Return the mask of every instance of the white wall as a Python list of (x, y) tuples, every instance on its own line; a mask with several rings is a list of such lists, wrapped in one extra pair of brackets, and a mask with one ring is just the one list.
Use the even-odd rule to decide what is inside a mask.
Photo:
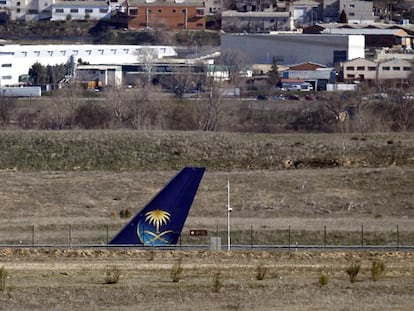
[(365, 56), (365, 36), (363, 35), (349, 35), (348, 46), (348, 60), (359, 58), (364, 58)]
[(150, 48), (155, 50), (156, 58), (161, 59), (164, 57), (173, 57), (178, 55), (172, 47), (168, 46), (151, 46), (129, 45), (5, 45), (0, 47), (0, 86), (7, 85), (14, 85), (18, 84), (18, 79), (20, 75), (27, 74), (31, 66), (37, 62), (45, 66), (49, 65), (66, 64), (72, 55), (76, 63), (79, 58), (84, 62), (99, 65), (111, 65), (134, 64), (138, 63), (138, 52), (142, 49), (146, 49)]
[(53, 6), (52, 12), (51, 21), (66, 21), (69, 15), (72, 20), (87, 20), (85, 19), (94, 20), (109, 20), (111, 17), (111, 9), (109, 6), (83, 7), (71, 6), (65, 7), (61, 6)]

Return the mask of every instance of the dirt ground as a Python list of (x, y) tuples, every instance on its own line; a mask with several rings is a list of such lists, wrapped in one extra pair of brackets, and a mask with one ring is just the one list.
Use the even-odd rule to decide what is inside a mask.
[[(302, 251), (246, 252), (179, 251), (84, 249), (80, 250), (68, 249), (0, 249), (0, 264), (8, 273), (5, 290), (0, 291), (0, 310), (166, 310), (265, 310), (414, 310), (414, 254), (406, 252), (309, 252)], [(373, 261), (382, 261), (386, 267), (385, 273), (374, 282), (370, 271)], [(353, 263), (360, 264), (360, 271), (355, 282), (351, 283), (345, 270)], [(119, 282), (107, 284), (106, 275), (118, 270), (120, 274)], [(173, 282), (172, 271), (176, 271), (178, 263), (183, 270), (178, 276), (178, 282)], [(328, 276), (328, 283), (322, 286), (319, 278), (323, 275)], [(258, 271), (263, 271), (264, 278), (260, 281)]]
[[(0, 310), (166, 310), (363, 310), (414, 310), (414, 253), (402, 251), (373, 252), (369, 251), (298, 251), (294, 250), (254, 251), (205, 251), (113, 249), (68, 247), (67, 228), (71, 224), (73, 243), (99, 243), (105, 240), (104, 228), (110, 225), (110, 237), (129, 219), (122, 219), (117, 215), (121, 209), (128, 209), (134, 215), (176, 172), (24, 172), (2, 171), (0, 187), (0, 244), (31, 244), (32, 232), (36, 243), (65, 244), (67, 247), (37, 248), (0, 248), (0, 266), (8, 274), (4, 279), (4, 290), (0, 290)], [(375, 237), (384, 232), (395, 233), (396, 225), (407, 240), (401, 241), (408, 245), (413, 245), (413, 169), (399, 167), (313, 170), (206, 172), (183, 232), (191, 228), (226, 231), (226, 182), (231, 179), (232, 193), (232, 228), (236, 231), (254, 229), (263, 232), (291, 228), (303, 230), (305, 236), (326, 226), (330, 235), (334, 229), (348, 235), (364, 226), (365, 234)], [(386, 268), (384, 274), (375, 282), (370, 274), (373, 261), (383, 262)], [(353, 263), (361, 266), (355, 283), (351, 283), (346, 271)], [(118, 270), (121, 276), (117, 282), (108, 285), (107, 273), (112, 277)], [(320, 278), (325, 275), (329, 278), (326, 285), (321, 284)], [(180, 281), (172, 282), (173, 271)], [(265, 275), (263, 280), (257, 279), (260, 271)]]

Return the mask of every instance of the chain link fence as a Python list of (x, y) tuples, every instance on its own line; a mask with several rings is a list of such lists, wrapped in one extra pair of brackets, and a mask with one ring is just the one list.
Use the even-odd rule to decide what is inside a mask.
[[(301, 246), (330, 247), (341, 246), (358, 247), (381, 246), (400, 248), (414, 246), (414, 231), (409, 228), (402, 228), (395, 224), (395, 229), (390, 231), (370, 231), (365, 229), (363, 224), (358, 230), (344, 231), (329, 229), (325, 226), (311, 230), (303, 230), (289, 226), (285, 228), (271, 229), (257, 229), (252, 226), (248, 228), (230, 230), (230, 244), (253, 248), (264, 246), (294, 247)], [(123, 226), (118, 224), (92, 225), (78, 224), (66, 225), (53, 224), (49, 225), (24, 225), (17, 228), (0, 228), (0, 246), (31, 246), (35, 247), (42, 246), (106, 246)], [(198, 230), (203, 235), (194, 235), (194, 230), (185, 228), (181, 234), (178, 244), (182, 246), (201, 245), (209, 245), (213, 237), (219, 239), (223, 245), (228, 245), (228, 237), (227, 230), (222, 230), (218, 228), (211, 230)]]

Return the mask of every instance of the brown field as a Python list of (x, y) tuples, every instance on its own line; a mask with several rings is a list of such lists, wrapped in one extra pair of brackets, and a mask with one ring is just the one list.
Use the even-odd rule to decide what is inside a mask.
[[(175, 167), (186, 159), (177, 157), (173, 165), (165, 159), (165, 150), (157, 152), (150, 143), (143, 146), (155, 152), (143, 152), (150, 166), (142, 169), (56, 170), (45, 169), (56, 157), (46, 162), (48, 150), (43, 148), (44, 156), (36, 158), (39, 169), (27, 169), (30, 163), (21, 150), (35, 150), (36, 144), (54, 147), (59, 138), (45, 139), (47, 134), (22, 134), (15, 132), (13, 137), (28, 135), (27, 142), (36, 142), (29, 148), (18, 146), (19, 157), (12, 166), (12, 152), (3, 155), (0, 176), (0, 245), (28, 246), (46, 244), (56, 246), (49, 248), (0, 248), (0, 266), (9, 274), (4, 279), (4, 290), (0, 290), (0, 310), (172, 310), (414, 310), (414, 256), (412, 252), (397, 250), (399, 246), (414, 245), (414, 176), (411, 135), (399, 136), (404, 139), (393, 151), (391, 162), (388, 154), (381, 163), (382, 150), (388, 150), (387, 137), (381, 137), (382, 142), (371, 136), (369, 142), (347, 138), (350, 162), (340, 162), (331, 168), (329, 157), (338, 158), (328, 148), (327, 136), (306, 136), (307, 144), (283, 144), (271, 136), (260, 136), (253, 148), (247, 150), (255, 136), (240, 136), (244, 143), (234, 151), (225, 171), (220, 164), (227, 156), (217, 151), (222, 147), (221, 140), (227, 134), (213, 135), (204, 137), (203, 148), (191, 144), (206, 164), (207, 169), (182, 234), (182, 244), (205, 244), (206, 251), (163, 250), (105, 249), (105, 243), (128, 221), (119, 217), (120, 210), (128, 210), (133, 216), (176, 172)], [(232, 244), (291, 244), (291, 249), (270, 251), (238, 250), (226, 251), (226, 181), (231, 183), (232, 225)], [(301, 251), (294, 248), (296, 244), (324, 245), (387, 245), (396, 249), (391, 251)], [(374, 282), (370, 270), (373, 261), (382, 261), (386, 267), (385, 274)], [(223, 251), (208, 251), (209, 237), (215, 235), (222, 237)], [(353, 262), (362, 266), (355, 283), (351, 283), (345, 271)], [(208, 229), (208, 237), (190, 238), (187, 231), (192, 228)], [(73, 154), (53, 151), (70, 165), (79, 159)], [(268, 158), (261, 157), (265, 149), (254, 149), (265, 144), (275, 156), (267, 168)], [(120, 271), (120, 280), (107, 285), (106, 271), (113, 272)], [(180, 261), (182, 270), (179, 282), (172, 282), (171, 273)], [(288, 159), (308, 164), (284, 169), (283, 159)], [(195, 155), (180, 150), (189, 145), (176, 146), (176, 155)], [(257, 269), (265, 271), (264, 280), (257, 280)], [(327, 274), (328, 285), (320, 285), (320, 276)], [(99, 249), (78, 247), (86, 244), (102, 245)], [(353, 146), (374, 147), (374, 153)], [(140, 146), (139, 139), (128, 133), (136, 146)], [(242, 154), (247, 163), (233, 162)], [(156, 134), (158, 147), (164, 141), (160, 134)], [(283, 136), (283, 140), (298, 140), (300, 136), (293, 137)], [(119, 158), (127, 163), (129, 151)], [(256, 168), (247, 168), (256, 159)], [(159, 162), (163, 169), (152, 170)], [(312, 148), (301, 151), (299, 146), (307, 146)], [(186, 139), (195, 141), (195, 137), (189, 135)], [(312, 158), (312, 151), (320, 157)], [(144, 139), (151, 141), (150, 133)], [(79, 137), (79, 145), (85, 143)], [(324, 168), (316, 168), (319, 162)]]
[[(182, 251), (94, 250), (20, 250), (1, 249), (0, 254), (1, 260), (9, 275), (6, 281), (6, 289), (0, 292), (0, 310), (166, 310), (265, 310), (414, 310), (413, 253), (397, 252), (378, 253), (372, 252), (234, 252)], [(374, 282), (370, 269), (374, 260), (385, 262), (387, 272)], [(352, 262), (358, 263), (362, 266), (355, 282), (351, 283), (345, 271)], [(120, 271), (119, 282), (107, 285), (106, 272)], [(178, 282), (173, 282), (172, 272), (179, 261), (182, 269)], [(328, 276), (328, 283), (322, 286), (319, 280), (322, 274)], [(265, 272), (262, 280), (258, 280), (258, 268)]]

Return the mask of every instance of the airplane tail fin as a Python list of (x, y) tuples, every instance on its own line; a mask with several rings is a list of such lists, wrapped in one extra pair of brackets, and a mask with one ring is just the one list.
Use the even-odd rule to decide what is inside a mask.
[(134, 217), (109, 243), (111, 245), (135, 245), (139, 244), (153, 246), (158, 246), (176, 244), (180, 235), (205, 170), (205, 168), (189, 167), (185, 167), (138, 213)]

